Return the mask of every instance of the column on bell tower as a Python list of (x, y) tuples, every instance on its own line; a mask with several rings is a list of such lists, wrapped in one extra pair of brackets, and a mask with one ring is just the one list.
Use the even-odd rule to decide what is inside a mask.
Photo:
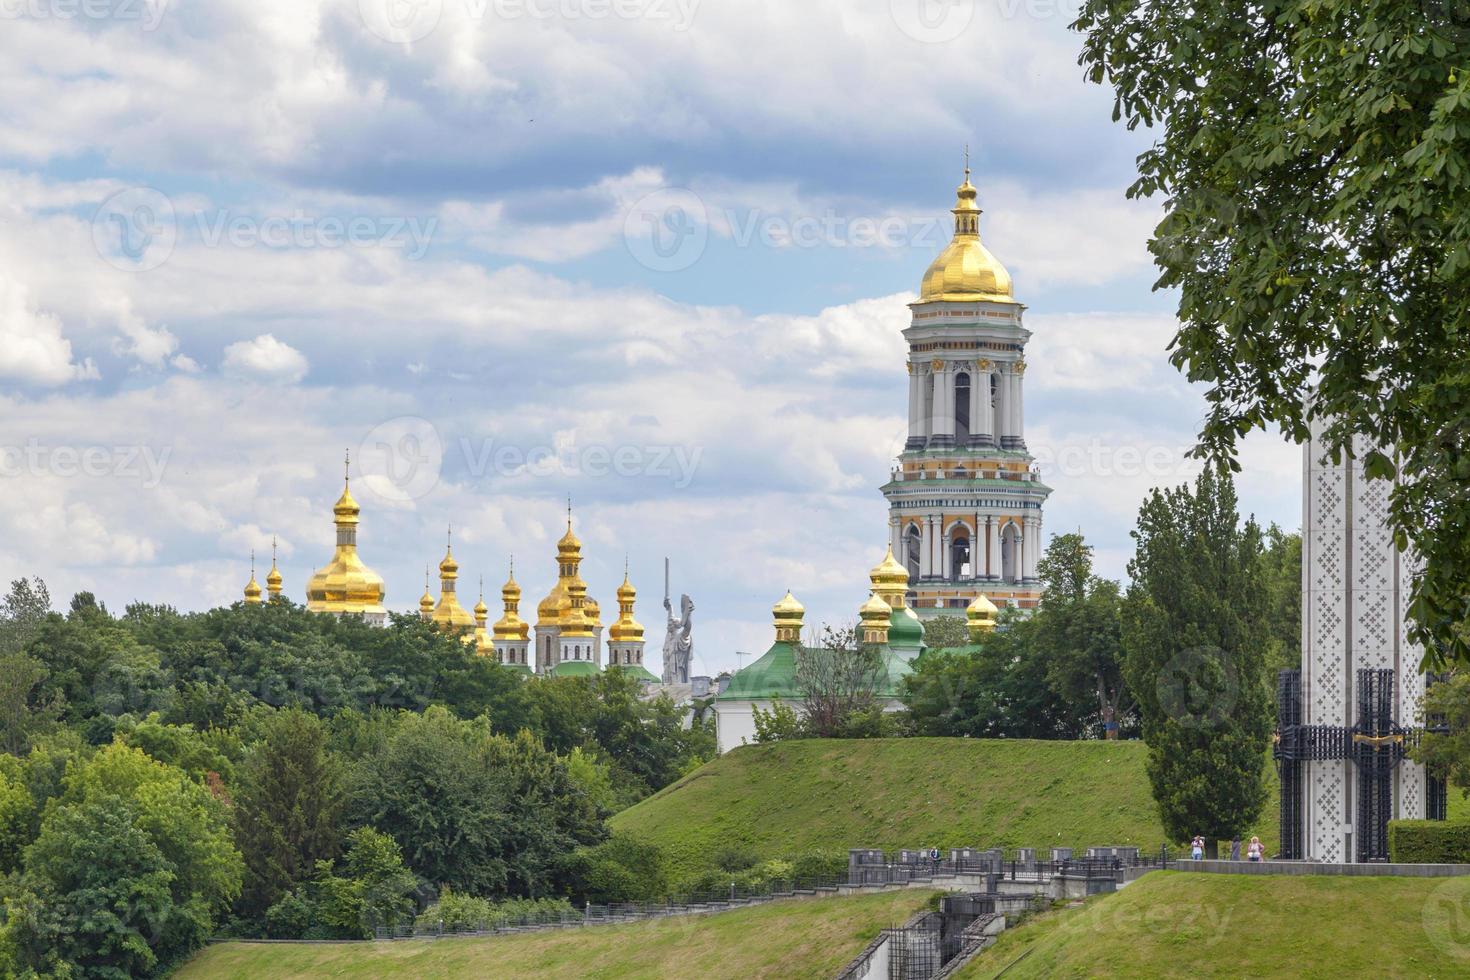
[(970, 413), (972, 434), (970, 440), (970, 446), (986, 447), (995, 445), (994, 416), (991, 397), (991, 366), (989, 360), (982, 360), (976, 362), (971, 384), (971, 408)]
[(909, 378), (909, 424), (908, 439), (904, 449), (922, 449), (926, 445), (928, 433), (925, 423), (926, 411), (924, 405), (924, 388), (925, 378), (920, 365), (910, 362), (908, 366)]
[(952, 364), (935, 359), (931, 364), (934, 380), (931, 426), (932, 435), (929, 441), (930, 446), (941, 448), (953, 448), (955, 441), (955, 429), (954, 410), (955, 374)]
[(989, 547), (986, 577), (990, 579), (997, 579), (1001, 576), (1002, 564), (1002, 554), (999, 521), (992, 517), (988, 520), (989, 526), (988, 533)]
[(1014, 411), (1014, 430), (1013, 434), (1016, 440), (1016, 448), (1026, 449), (1024, 415), (1024, 376), (1026, 368), (1025, 362), (1021, 361), (1016, 364), (1014, 371), (1015, 406)]

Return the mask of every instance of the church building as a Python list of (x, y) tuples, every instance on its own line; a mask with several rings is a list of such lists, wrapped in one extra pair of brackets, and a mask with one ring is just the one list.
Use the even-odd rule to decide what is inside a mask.
[(1051, 490), (1038, 480), (1026, 442), (1024, 419), (1025, 348), (1030, 335), (1023, 325), (1024, 306), (1015, 299), (1010, 274), (980, 241), (977, 191), (967, 170), (957, 193), (953, 240), (927, 269), (904, 336), (908, 344), (908, 438), (883, 493), (889, 504), (889, 543), (910, 574), (909, 602), (921, 617), (940, 615), (945, 610), (964, 610), (982, 591), (997, 602), (1032, 609), (1041, 596), (1036, 567), (1042, 551), (1042, 507)]

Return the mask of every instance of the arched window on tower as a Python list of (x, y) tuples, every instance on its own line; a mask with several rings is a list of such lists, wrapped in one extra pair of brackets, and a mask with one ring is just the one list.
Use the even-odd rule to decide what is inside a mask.
[(954, 410), (955, 434), (957, 445), (966, 445), (971, 430), (970, 403), (971, 380), (968, 373), (961, 372), (956, 375), (954, 383)]
[(971, 556), (970, 539), (962, 532), (958, 532), (951, 541), (951, 580), (956, 581), (967, 580), (973, 577)]
[(1002, 531), (1001, 536), (1002, 566), (1002, 580), (1008, 583), (1018, 582), (1019, 534), (1017, 526), (1013, 523), (1007, 525)]
[(917, 525), (910, 524), (905, 534), (904, 544), (905, 562), (911, 584), (918, 581), (920, 574), (921, 538)]

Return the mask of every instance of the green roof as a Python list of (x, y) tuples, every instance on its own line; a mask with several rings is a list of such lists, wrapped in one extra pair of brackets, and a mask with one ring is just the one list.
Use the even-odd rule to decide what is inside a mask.
[(924, 628), (917, 614), (907, 606), (893, 610), (890, 619), (889, 646), (906, 651), (913, 650), (916, 654), (923, 646)]
[[(717, 700), (764, 700), (778, 697), (788, 700), (801, 700), (802, 693), (796, 684), (795, 646), (788, 642), (776, 641), (762, 657), (747, 667), (735, 673), (724, 691), (718, 695)], [(883, 697), (897, 697), (903, 690), (902, 678), (913, 672), (909, 660), (898, 650), (889, 645), (878, 647), (885, 669), (885, 677), (878, 693)]]
[(630, 666), (620, 665), (610, 665), (608, 670), (620, 670), (640, 681), (657, 684), (662, 682), (661, 678), (653, 674), (640, 664)]
[(592, 676), (600, 672), (598, 666), (591, 661), (581, 660), (559, 662), (551, 668), (550, 673), (552, 677), (565, 677)]

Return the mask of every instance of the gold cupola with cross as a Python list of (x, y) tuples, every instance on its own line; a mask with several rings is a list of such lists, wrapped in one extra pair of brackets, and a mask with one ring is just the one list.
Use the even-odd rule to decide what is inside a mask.
[(306, 587), (307, 609), (314, 612), (338, 615), (355, 615), (380, 626), (386, 621), (387, 611), (384, 605), (385, 591), (383, 579), (364, 563), (358, 552), (357, 535), (360, 518), (360, 508), (350, 491), (350, 456), (345, 459), (344, 488), (332, 511), (336, 530), (336, 547), (331, 560), (311, 577)]
[(441, 629), (465, 638), (473, 643), (474, 616), (461, 605), (457, 597), (457, 582), (459, 566), (452, 553), (452, 528), (446, 533), (446, 553), (439, 565), (439, 574), (441, 591), (439, 600), (432, 614), (432, 621)]

